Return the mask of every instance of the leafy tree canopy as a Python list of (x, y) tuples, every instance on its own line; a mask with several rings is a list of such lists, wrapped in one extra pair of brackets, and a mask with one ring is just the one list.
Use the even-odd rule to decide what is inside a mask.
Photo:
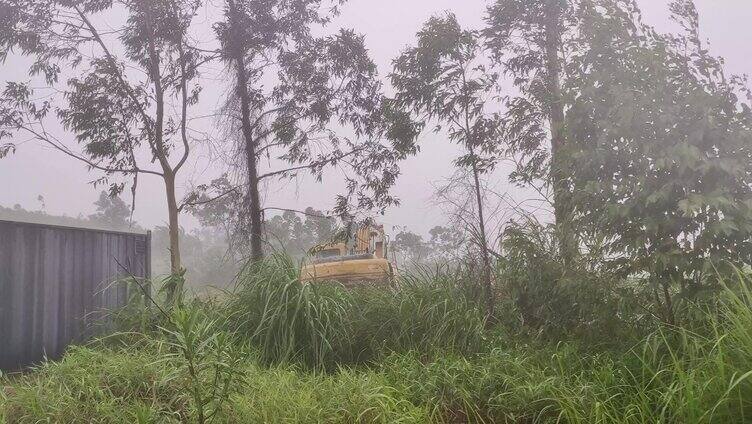
[(716, 275), (711, 266), (722, 266), (725, 260), (748, 264), (752, 249), (752, 110), (744, 97), (750, 98), (745, 80), (725, 75), (720, 59), (711, 56), (700, 40), (698, 13), (691, 1), (682, 0), (671, 3), (672, 18), (684, 28), (681, 34), (661, 34), (640, 22), (638, 10), (632, 7), (613, 7), (605, 11), (592, 9), (583, 22), (583, 38), (590, 48), (574, 60), (571, 73), (579, 76), (570, 80), (567, 89), (573, 96), (566, 127), (572, 144), (573, 193), (581, 228), (592, 229), (604, 239), (614, 263), (627, 273), (646, 272), (656, 278), (679, 281), (683, 289), (698, 289), (703, 277)]

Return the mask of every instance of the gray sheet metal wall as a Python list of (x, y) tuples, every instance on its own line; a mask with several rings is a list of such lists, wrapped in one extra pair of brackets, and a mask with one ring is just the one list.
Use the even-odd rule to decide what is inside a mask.
[(150, 277), (150, 235), (104, 231), (5, 221), (0, 221), (0, 369), (12, 370), (38, 362), (45, 357), (58, 358), (69, 344), (83, 341), (101, 328), (106, 312), (125, 304), (129, 296), (127, 284), (115, 280), (129, 274), (119, 266), (118, 261), (137, 277)]

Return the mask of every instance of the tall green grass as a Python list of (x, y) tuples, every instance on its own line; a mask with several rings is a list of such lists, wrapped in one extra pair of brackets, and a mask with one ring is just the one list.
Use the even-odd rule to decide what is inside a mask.
[[(423, 273), (406, 278), (395, 288), (348, 291), (337, 285), (300, 285), (294, 265), (285, 257), (273, 257), (254, 273), (248, 274), (226, 302), (205, 304), (204, 317), (221, 316), (219, 334), (233, 334), (238, 343), (235, 367), (239, 368), (222, 402), (214, 403), (215, 422), (363, 423), (367, 422), (510, 423), (742, 423), (752, 420), (752, 280), (741, 275), (727, 287), (715, 303), (689, 307), (695, 320), (687, 327), (660, 326), (646, 338), (625, 341), (621, 350), (594, 350), (575, 341), (550, 342), (526, 338), (506, 338), (500, 328), (488, 329), (465, 289), (467, 284), (456, 275)], [(26, 375), (0, 379), (0, 423), (69, 422), (189, 422), (195, 415), (195, 396), (189, 392), (201, 378), (212, 379), (211, 371), (192, 379), (182, 355), (175, 354), (174, 335), (154, 332), (127, 339), (129, 344), (98, 343), (88, 347), (71, 348), (62, 361), (44, 364)], [(213, 340), (212, 333), (200, 339)]]
[[(484, 314), (478, 303), (466, 289), (465, 275), (457, 273), (435, 273), (424, 271), (404, 276), (398, 280), (396, 289), (387, 291), (371, 289), (362, 289), (356, 296), (360, 313), (359, 338), (372, 341), (374, 351), (383, 354), (412, 351), (469, 354), (483, 351), (486, 337)], [(474, 286), (476, 282), (468, 282)]]
[(177, 379), (173, 378), (174, 368), (160, 361), (162, 354), (154, 345), (140, 345), (127, 349), (117, 349), (103, 346), (70, 348), (62, 361), (46, 363), (24, 376), (5, 381), (0, 385), (5, 386), (0, 398), (0, 422), (15, 423), (35, 423), (40, 422), (63, 423), (129, 423), (138, 422), (136, 416), (144, 416), (146, 410), (152, 418), (158, 416), (168, 421), (178, 422), (188, 416), (189, 399)]
[(550, 345), (514, 345), (472, 357), (447, 355), (426, 363), (418, 354), (392, 356), (382, 366), (396, 389), (413, 404), (426, 405), (432, 422), (487, 422), (646, 423), (743, 423), (752, 420), (752, 294), (749, 280), (732, 289), (727, 289), (715, 309), (703, 308), (705, 334), (681, 328), (663, 327), (623, 353), (605, 352), (589, 355), (569, 342)]
[[(45, 365), (30, 374), (1, 382), (4, 387), (0, 400), (0, 422), (5, 423), (189, 423), (196, 422), (190, 392), (184, 382), (189, 379), (188, 372), (179, 362), (165, 360), (164, 352), (158, 350), (158, 340), (135, 349), (116, 349), (100, 346), (93, 348), (72, 348), (62, 361)], [(249, 356), (240, 371), (242, 375), (218, 409), (212, 423), (269, 423), (276, 422), (303, 423), (327, 422), (336, 423), (426, 423), (425, 409), (406, 400), (394, 389), (389, 386), (383, 374), (375, 371), (361, 371), (343, 370), (329, 374), (309, 373), (290, 366), (261, 366), (254, 356)]]
[(288, 256), (274, 255), (261, 264), (257, 264), (243, 274), (234, 293), (227, 305), (227, 312), (232, 330), (250, 341), (260, 349), (261, 360), (266, 363), (287, 363), (296, 362), (317, 368), (330, 367), (339, 362), (349, 362), (354, 354), (347, 349), (351, 345), (353, 297), (343, 288), (332, 285), (304, 285), (299, 282), (299, 270)]
[(481, 348), (483, 337), (483, 315), (478, 307), (459, 289), (459, 285), (452, 275), (409, 277), (399, 281), (397, 289), (366, 287), (350, 291), (335, 283), (301, 284), (298, 269), (288, 256), (277, 255), (254, 267), (242, 276), (236, 289), (227, 305), (226, 314), (230, 317), (231, 329), (260, 348), (262, 361), (266, 363), (297, 363), (315, 369), (333, 369), (340, 365), (366, 364), (390, 352), (402, 352), (414, 349), (470, 353)]
[(274, 367), (265, 369), (254, 367), (248, 372), (247, 391), (232, 398), (232, 407), (226, 414), (226, 421), (240, 423), (271, 423), (275, 422), (298, 423), (422, 423), (430, 422), (426, 406), (411, 403), (402, 393), (392, 387), (384, 374), (373, 370), (355, 370), (344, 369), (328, 374), (302, 372), (298, 369), (286, 367)]

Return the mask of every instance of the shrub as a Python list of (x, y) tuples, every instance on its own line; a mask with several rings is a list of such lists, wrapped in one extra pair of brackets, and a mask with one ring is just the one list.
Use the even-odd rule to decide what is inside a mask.
[(502, 293), (502, 303), (499, 307), (499, 320), (509, 327), (520, 331), (543, 336), (552, 341), (566, 338), (579, 340), (589, 344), (609, 344), (626, 340), (630, 343), (636, 341), (651, 330), (655, 321), (645, 305), (650, 304), (638, 280), (627, 280), (609, 271), (597, 253), (592, 256), (584, 255), (574, 258), (576, 262), (565, 266), (559, 253), (555, 227), (531, 223), (525, 225), (510, 226), (504, 234), (505, 256), (499, 260), (497, 279)]

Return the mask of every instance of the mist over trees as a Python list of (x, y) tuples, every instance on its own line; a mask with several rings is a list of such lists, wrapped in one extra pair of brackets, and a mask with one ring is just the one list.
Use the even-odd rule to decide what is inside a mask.
[[(450, 255), (482, 263), (483, 299), (491, 316), (499, 268), (521, 277), (543, 254), (551, 259), (546, 293), (568, 290), (561, 282), (585, 273), (641, 279), (664, 320), (672, 321), (675, 301), (716, 288), (713, 275), (726, 263), (748, 263), (752, 228), (750, 95), (745, 78), (725, 74), (722, 60), (711, 55), (701, 38), (698, 13), (690, 0), (673, 0), (667, 7), (680, 32), (662, 34), (643, 22), (637, 3), (625, 0), (498, 0), (488, 5), (482, 28), (464, 28), (451, 12), (429, 18), (381, 77), (367, 49), (367, 40), (354, 30), (334, 26), (342, 3), (317, 0), (227, 0), (221, 4), (207, 44), (199, 45), (192, 32), (201, 1), (74, 2), (47, 0), (41, 2), (5, 1), (1, 5), (0, 52), (6, 61), (18, 53), (32, 59), (27, 81), (7, 81), (0, 102), (0, 155), (11, 161), (19, 137), (31, 137), (86, 165), (110, 194), (97, 200), (98, 212), (85, 220), (109, 226), (128, 226), (141, 177), (160, 177), (165, 184), (166, 227), (154, 232), (169, 239), (170, 273), (183, 275), (181, 240), (193, 237), (181, 228), (179, 216), (190, 212), (199, 222), (202, 241), (233, 262), (258, 261), (267, 253), (282, 250), (302, 259), (310, 248), (400, 203), (393, 191), (404, 159), (419, 153), (418, 136), (447, 139), (464, 149), (455, 162), (466, 180), (453, 182), (454, 190), (473, 194), (472, 203), (454, 202), (449, 224), (418, 235), (396, 224), (391, 244), (402, 262), (449, 262)], [(192, 112), (202, 105), (202, 69), (209, 65), (221, 67), (227, 79), (214, 114), (224, 141), (211, 146), (223, 152), (227, 163), (211, 164), (224, 172), (205, 181), (191, 181), (192, 191), (179, 200), (175, 182), (191, 155), (207, 141), (191, 128)], [(322, 183), (330, 170), (344, 187), (329, 210), (282, 207), (264, 194), (270, 186), (305, 176)], [(543, 212), (512, 204), (487, 181), (512, 165), (504, 181), (531, 189), (550, 207)], [(101, 31), (100, 18), (109, 14), (122, 16), (114, 31)], [(504, 284), (520, 288), (520, 304), (531, 301), (530, 287), (512, 278)], [(116, 196), (130, 189), (131, 210)], [(38, 83), (54, 92), (49, 96), (40, 95)], [(544, 253), (531, 250), (534, 245), (550, 249)]]
[[(15, 375), (0, 374), (0, 423), (74, 422), (595, 423), (744, 423), (752, 410), (752, 96), (747, 77), (731, 75), (703, 38), (700, 15), (692, 0), (665, 0), (672, 32), (660, 31), (645, 22), (639, 0), (460, 0), (452, 11), (424, 14), (379, 71), (365, 35), (337, 23), (344, 7), (367, 7), (335, 0), (0, 0), (0, 61), (25, 67), (20, 81), (4, 81), (0, 99), (0, 167), (33, 141), (90, 170), (99, 195), (89, 213), (71, 217), (48, 214), (56, 207), (39, 194), (37, 210), (0, 206), (0, 219), (151, 233), (154, 277), (112, 275), (117, 290), (95, 292), (96, 281), (67, 293), (66, 271), (91, 269), (91, 257), (125, 249), (98, 241), (71, 260), (24, 241), (27, 225), (4, 225), (0, 237), (24, 248), (0, 250), (0, 262), (25, 269), (0, 272), (0, 295), (23, 293), (0, 307), (0, 338), (28, 350), (25, 338), (58, 344), (69, 326), (58, 319), (80, 303), (87, 331), (92, 312), (79, 298), (95, 295), (119, 306), (107, 311), (105, 335)], [(398, 205), (402, 172), (446, 163), (432, 193), (410, 212), (426, 234), (383, 216)], [(136, 209), (157, 200), (166, 205), (160, 225), (149, 228), (133, 219)], [(35, 231), (29, 236), (65, 247), (75, 237)], [(472, 1), (484, 16), (473, 27), (457, 17)], [(142, 178), (155, 178), (161, 185), (158, 199), (144, 199)], [(297, 205), (281, 204), (291, 189), (309, 191)], [(31, 316), (33, 331), (20, 331), (6, 322)], [(451, 162), (437, 160), (440, 142), (457, 154)], [(391, 22), (371, 21), (385, 38)], [(510, 193), (518, 189), (532, 196), (522, 201)], [(37, 283), (39, 272), (58, 281)], [(144, 254), (141, 236), (133, 250)], [(0, 345), (0, 367), (8, 362)], [(441, 226), (431, 215), (443, 212)]]
[[(192, 270), (186, 274), (186, 286), (192, 290), (200, 290), (203, 286), (225, 287), (229, 286), (248, 258), (233, 248), (229, 242), (225, 228), (219, 225), (218, 221), (200, 221), (199, 227), (191, 231), (181, 230), (179, 234), (186, 266)], [(44, 209), (31, 210), (18, 205), (11, 207), (0, 206), (0, 220), (6, 220), (75, 227), (91, 228), (115, 231), (138, 232), (148, 231), (142, 225), (131, 220), (131, 207), (119, 196), (112, 196), (106, 191), (102, 191), (94, 205), (95, 213), (73, 217), (48, 214)], [(264, 238), (271, 241), (265, 248), (268, 252), (287, 252), (300, 261), (314, 245), (331, 241), (337, 230), (335, 219), (325, 217), (321, 212), (308, 206), (304, 220), (299, 214), (291, 211), (273, 215), (266, 224)], [(170, 237), (168, 226), (157, 226), (152, 229), (152, 267), (155, 278), (170, 275)]]

